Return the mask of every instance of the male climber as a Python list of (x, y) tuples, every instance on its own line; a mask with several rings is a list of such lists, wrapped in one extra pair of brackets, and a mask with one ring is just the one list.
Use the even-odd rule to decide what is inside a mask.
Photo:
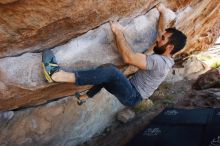
[[(73, 83), (77, 85), (94, 85), (86, 94), (81, 96), (80, 99), (85, 99), (93, 97), (97, 93), (103, 88), (115, 96), (123, 105), (128, 106), (133, 106), (152, 95), (164, 79), (174, 64), (174, 60), (172, 59), (172, 55), (179, 51), (185, 46), (186, 40), (186, 36), (180, 31), (174, 28), (167, 28), (161, 36), (157, 39), (154, 49), (153, 47), (154, 54), (150, 55), (146, 55), (141, 53), (136, 53), (132, 51), (125, 38), (123, 34), (123, 27), (119, 23), (115, 22), (110, 22), (110, 25), (115, 38), (118, 50), (122, 57), (124, 62), (127, 64), (134, 65), (140, 69), (129, 79), (120, 71), (113, 65), (109, 64), (100, 66), (94, 69), (85, 71), (66, 72), (61, 69), (57, 64), (55, 57), (51, 51), (47, 49), (43, 53), (42, 57), (44, 72), (46, 79), (50, 82), (68, 82)], [(159, 24), (158, 28), (163, 28), (165, 19), (164, 14), (166, 7), (162, 4), (158, 4), (156, 7), (160, 13)]]

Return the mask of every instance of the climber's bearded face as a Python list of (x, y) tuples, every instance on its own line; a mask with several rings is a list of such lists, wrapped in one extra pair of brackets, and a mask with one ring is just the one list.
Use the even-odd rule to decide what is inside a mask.
[(166, 50), (168, 45), (169, 45), (169, 37), (173, 34), (171, 33), (167, 33), (167, 32), (163, 34), (161, 38), (159, 38), (156, 42), (156, 44), (153, 50), (155, 54), (160, 54), (158, 55), (164, 54)]
[(166, 49), (168, 43), (164, 45), (159, 47), (158, 42), (156, 42), (156, 45), (153, 50), (155, 54), (160, 54), (158, 55), (165, 54), (163, 53), (167, 50)]

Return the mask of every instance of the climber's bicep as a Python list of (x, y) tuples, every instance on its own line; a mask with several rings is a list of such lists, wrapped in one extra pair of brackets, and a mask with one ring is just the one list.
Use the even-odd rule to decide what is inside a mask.
[(148, 57), (144, 54), (140, 53), (134, 53), (131, 58), (129, 62), (127, 62), (127, 63), (135, 66), (139, 68), (140, 69), (146, 69), (147, 63), (146, 58)]

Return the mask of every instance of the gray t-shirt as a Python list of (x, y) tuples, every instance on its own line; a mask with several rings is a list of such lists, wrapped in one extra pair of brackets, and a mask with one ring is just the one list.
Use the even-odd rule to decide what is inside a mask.
[(160, 55), (154, 54), (152, 55), (147, 56), (147, 65), (146, 70), (138, 70), (133, 76), (130, 80), (133, 85), (134, 85), (141, 95), (143, 99), (146, 99), (151, 96), (161, 83), (166, 77), (168, 73), (171, 69), (174, 64), (174, 60), (172, 58)]

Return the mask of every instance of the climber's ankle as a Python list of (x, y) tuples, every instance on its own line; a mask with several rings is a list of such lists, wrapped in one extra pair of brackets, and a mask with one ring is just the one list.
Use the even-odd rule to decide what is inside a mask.
[(75, 74), (74, 73), (66, 72), (62, 70), (58, 70), (60, 71), (56, 72), (51, 76), (52, 80), (54, 80), (56, 82), (68, 82), (75, 83)]

